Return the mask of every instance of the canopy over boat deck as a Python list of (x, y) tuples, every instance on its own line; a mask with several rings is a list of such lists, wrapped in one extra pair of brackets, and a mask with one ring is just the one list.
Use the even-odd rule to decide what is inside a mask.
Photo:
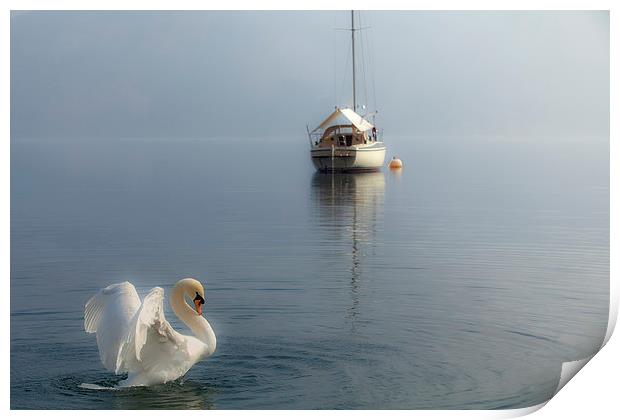
[(334, 122), (340, 119), (344, 119), (354, 126), (355, 128), (361, 132), (364, 132), (370, 130), (374, 127), (373, 125), (351, 109), (349, 108), (339, 109), (341, 108), (336, 108), (336, 110), (325, 119), (319, 126), (314, 129), (311, 133), (314, 133), (320, 130), (324, 130), (334, 124)]

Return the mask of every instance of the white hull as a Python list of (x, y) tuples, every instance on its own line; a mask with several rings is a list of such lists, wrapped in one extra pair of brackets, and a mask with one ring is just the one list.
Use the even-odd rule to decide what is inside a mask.
[(350, 171), (371, 171), (380, 169), (384, 164), (386, 149), (382, 142), (375, 142), (370, 144), (358, 145), (346, 147), (322, 148), (313, 148), (311, 151), (312, 162), (317, 170), (322, 172), (333, 171), (343, 172)]

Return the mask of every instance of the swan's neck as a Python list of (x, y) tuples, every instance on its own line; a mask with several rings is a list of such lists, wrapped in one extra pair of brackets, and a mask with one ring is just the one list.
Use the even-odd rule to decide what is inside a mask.
[(205, 318), (197, 314), (195, 310), (186, 302), (185, 295), (191, 295), (182, 284), (178, 284), (171, 290), (170, 302), (172, 309), (177, 317), (191, 329), (197, 339), (204, 343), (207, 347), (207, 356), (211, 354), (215, 351), (216, 343), (216, 337), (210, 325)]

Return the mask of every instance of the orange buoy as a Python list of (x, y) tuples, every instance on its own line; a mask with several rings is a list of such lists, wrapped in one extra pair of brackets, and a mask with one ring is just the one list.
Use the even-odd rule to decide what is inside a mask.
[(400, 169), (404, 166), (403, 165), (402, 161), (395, 156), (394, 156), (392, 160), (388, 163), (390, 164), (388, 165), (390, 169)]

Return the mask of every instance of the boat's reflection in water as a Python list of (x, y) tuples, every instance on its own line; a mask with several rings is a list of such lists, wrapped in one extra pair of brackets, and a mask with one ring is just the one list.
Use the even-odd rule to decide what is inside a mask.
[(327, 263), (335, 261), (344, 261), (348, 278), (347, 282), (350, 286), (351, 303), (346, 312), (354, 331), (356, 327), (356, 318), (360, 312), (360, 297), (364, 294), (363, 284), (372, 280), (367, 273), (365, 259), (373, 257), (379, 244), (377, 233), (383, 222), (385, 179), (383, 172), (368, 172), (366, 173), (315, 173), (312, 179), (313, 219), (324, 238), (321, 238), (320, 257)]

